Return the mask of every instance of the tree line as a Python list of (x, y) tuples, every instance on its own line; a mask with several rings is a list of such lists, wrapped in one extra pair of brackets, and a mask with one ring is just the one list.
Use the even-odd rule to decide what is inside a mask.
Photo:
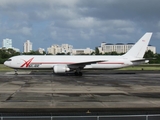
[[(13, 56), (22, 55), (46, 55), (46, 54), (44, 51), (42, 54), (37, 51), (33, 51), (26, 53), (22, 53), (14, 51), (16, 50), (10, 49), (0, 49), (0, 64), (3, 64), (4, 62), (5, 61), (9, 58)], [(157, 54), (155, 54), (151, 51), (150, 50), (146, 52), (144, 56), (144, 58), (151, 58), (151, 61), (150, 59), (149, 63), (154, 64), (160, 64), (160, 54), (155, 53)], [(120, 54), (116, 52), (112, 51), (114, 52), (103, 53), (105, 54), (99, 53), (99, 51), (96, 47), (95, 49), (95, 52), (90, 54), (80, 54), (83, 55), (122, 55), (125, 53), (120, 53)], [(70, 55), (70, 53), (64, 54), (66, 53), (57, 53), (57, 55)], [(153, 58), (155, 59), (152, 59)]]
[(42, 54), (37, 51), (32, 51), (28, 53), (23, 53), (17, 52), (14, 50), (10, 48), (8, 49), (0, 49), (0, 64), (3, 64), (4, 62), (5, 61), (9, 58), (13, 56), (22, 55), (42, 55), (47, 54), (45, 52)]

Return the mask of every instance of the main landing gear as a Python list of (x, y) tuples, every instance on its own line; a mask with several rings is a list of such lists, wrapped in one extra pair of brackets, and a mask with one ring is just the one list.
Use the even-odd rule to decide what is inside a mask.
[(82, 70), (80, 68), (76, 70), (74, 74), (76, 75), (74, 76), (82, 76), (84, 74), (80, 71)]
[(76, 76), (82, 76), (84, 74), (81, 72), (77, 72), (76, 70), (75, 75)]

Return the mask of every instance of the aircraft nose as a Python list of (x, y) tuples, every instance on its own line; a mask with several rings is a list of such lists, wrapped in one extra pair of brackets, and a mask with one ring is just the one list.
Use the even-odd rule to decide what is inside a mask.
[(5, 66), (9, 66), (9, 62), (7, 61), (5, 61), (4, 64)]
[(6, 62), (5, 60), (4, 65), (7, 66), (7, 61)]

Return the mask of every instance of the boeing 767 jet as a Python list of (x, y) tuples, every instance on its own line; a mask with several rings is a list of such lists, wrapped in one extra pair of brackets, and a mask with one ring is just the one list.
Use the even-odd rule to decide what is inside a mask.
[[(143, 58), (144, 55), (150, 40), (152, 33), (148, 32), (141, 37), (129, 51), (123, 55), (114, 56), (98, 55), (99, 56), (93, 55), (88, 55), (84, 56), (78, 55), (66, 55), (62, 56), (50, 55), (21, 55), (12, 57), (5, 61), (4, 64), (5, 65), (16, 70), (20, 69), (29, 70), (27, 69), (34, 70), (39, 70), (44, 69), (53, 70), (54, 73), (65, 73), (73, 71), (74, 72), (76, 76), (82, 76), (82, 70), (87, 69), (116, 69), (131, 66), (147, 63), (150, 60)], [(18, 73), (15, 71), (16, 75)]]

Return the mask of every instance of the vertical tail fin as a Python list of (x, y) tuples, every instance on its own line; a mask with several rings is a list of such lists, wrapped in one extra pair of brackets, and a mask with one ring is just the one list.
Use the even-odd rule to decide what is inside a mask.
[(143, 58), (144, 55), (148, 45), (151, 37), (152, 35), (153, 34), (149, 32), (145, 34), (138, 40), (140, 41), (137, 41), (133, 47), (125, 54), (122, 56), (127, 57), (142, 58)]

